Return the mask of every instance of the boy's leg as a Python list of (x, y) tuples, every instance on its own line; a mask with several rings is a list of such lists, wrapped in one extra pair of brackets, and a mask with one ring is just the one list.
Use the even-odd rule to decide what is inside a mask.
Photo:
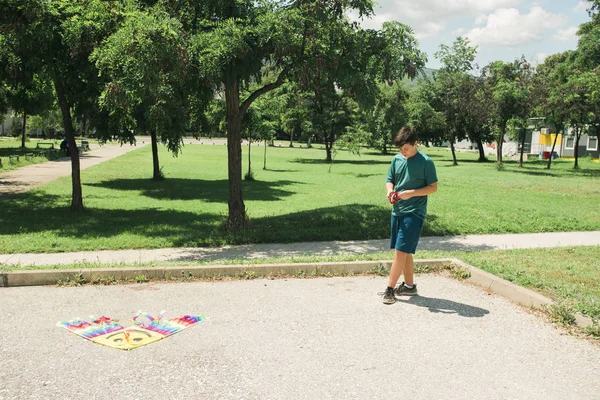
[[(406, 274), (407, 260), (409, 255), (412, 262), (412, 255), (402, 252), (398, 250), (395, 250), (395, 254), (391, 269), (389, 278), (388, 283), (388, 287), (394, 287), (404, 271), (406, 280)], [(414, 266), (411, 270), (411, 274), (414, 270)], [(411, 281), (412, 279), (412, 273), (411, 275)]]
[(405, 265), (404, 270), (403, 270), (405, 283), (410, 286), (414, 286), (414, 262), (413, 255), (411, 254), (406, 254), (406, 261)]

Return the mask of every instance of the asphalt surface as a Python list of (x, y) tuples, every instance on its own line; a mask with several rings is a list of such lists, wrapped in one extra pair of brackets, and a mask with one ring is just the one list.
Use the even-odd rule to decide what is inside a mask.
[[(154, 398), (187, 399), (361, 399), (408, 396), (421, 399), (598, 399), (600, 388), (597, 369), (600, 364), (600, 346), (569, 336), (501, 297), (487, 293), (476, 287), (436, 275), (418, 276), (420, 295), (387, 307), (377, 294), (385, 285), (385, 277), (368, 277), (268, 280), (75, 287), (29, 287), (0, 289), (2, 320), (0, 327), (0, 399)], [(79, 317), (106, 315), (127, 322), (139, 309), (154, 315), (165, 309), (168, 318), (189, 314), (206, 315), (208, 320), (158, 342), (128, 352), (98, 345), (56, 326), (57, 322)]]

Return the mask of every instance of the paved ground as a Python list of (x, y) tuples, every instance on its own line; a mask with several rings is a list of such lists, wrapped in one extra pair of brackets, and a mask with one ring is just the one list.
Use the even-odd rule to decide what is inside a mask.
[[(385, 277), (365, 277), (156, 284), (69, 288), (47, 287), (1, 288), (2, 320), (0, 327), (0, 399), (108, 398), (133, 399), (162, 397), (173, 399), (371, 399), (409, 396), (420, 399), (598, 399), (600, 388), (597, 369), (600, 364), (600, 346), (566, 335), (500, 297), (488, 294), (478, 288), (435, 275), (419, 276), (421, 296), (384, 307), (377, 293), (385, 284)], [(167, 309), (167, 318), (189, 314), (204, 314), (210, 319), (164, 340), (127, 352), (97, 345), (56, 326), (56, 322), (81, 317), (106, 315), (126, 322), (140, 309), (155, 314)]]

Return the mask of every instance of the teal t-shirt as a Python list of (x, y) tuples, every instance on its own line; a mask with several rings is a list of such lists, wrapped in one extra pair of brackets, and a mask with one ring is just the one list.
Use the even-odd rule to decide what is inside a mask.
[[(392, 161), (386, 178), (386, 182), (393, 183), (395, 191), (399, 192), (403, 190), (419, 189), (434, 183), (438, 181), (435, 166), (433, 162), (428, 156), (418, 151), (415, 155), (407, 159), (400, 154), (396, 155)], [(406, 200), (401, 200), (393, 206), (392, 214), (396, 216), (409, 213), (414, 213), (424, 218), (427, 213), (427, 196), (416, 196)]]

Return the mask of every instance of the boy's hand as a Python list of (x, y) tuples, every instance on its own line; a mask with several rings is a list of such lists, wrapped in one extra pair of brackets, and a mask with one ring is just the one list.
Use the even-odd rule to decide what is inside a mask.
[(397, 193), (398, 199), (399, 200), (407, 200), (412, 197), (413, 197), (414, 190), (405, 190), (407, 191), (402, 191)]
[(392, 192), (388, 194), (388, 199), (391, 204), (396, 204), (400, 199), (399, 193), (397, 192)]

